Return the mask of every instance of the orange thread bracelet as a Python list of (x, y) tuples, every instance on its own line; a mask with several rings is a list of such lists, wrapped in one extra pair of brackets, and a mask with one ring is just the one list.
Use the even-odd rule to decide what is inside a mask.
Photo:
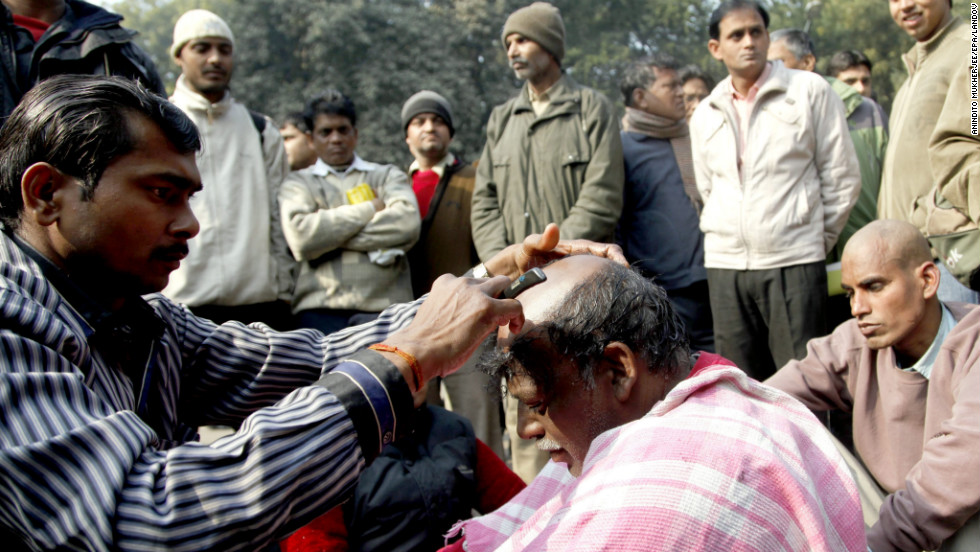
[(369, 349), (378, 351), (395, 353), (409, 363), (410, 367), (412, 371), (415, 385), (415, 391), (421, 390), (422, 374), (420, 364), (416, 358), (409, 353), (399, 349), (397, 347), (382, 343), (378, 343), (368, 347)]

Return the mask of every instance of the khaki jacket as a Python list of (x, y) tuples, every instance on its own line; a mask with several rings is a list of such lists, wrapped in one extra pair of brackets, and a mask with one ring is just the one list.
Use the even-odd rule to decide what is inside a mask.
[[(411, 282), (406, 253), (419, 237), (420, 221), (416, 198), (404, 172), (394, 166), (367, 162), (355, 156), (355, 161), (341, 177), (331, 174), (321, 159), (312, 167), (290, 173), (279, 192), (279, 200), (284, 233), (289, 247), (300, 266), (292, 303), (293, 313), (322, 308), (379, 312), (393, 304), (412, 300)], [(370, 202), (350, 204), (345, 192), (362, 183), (368, 184), (385, 203), (385, 208), (377, 213)], [(386, 249), (390, 257), (384, 261), (372, 259), (373, 253)]]
[(529, 102), (527, 83), (519, 95), (493, 110), (487, 126), (487, 141), (477, 168), (472, 214), (473, 237), (480, 259), (485, 261), (508, 245), (519, 242), (529, 234), (541, 232), (549, 222), (558, 222), (564, 239), (582, 238), (600, 241), (611, 239), (622, 208), (624, 181), (624, 166), (618, 125), (611, 102), (600, 93), (577, 84), (569, 76), (563, 76), (549, 91), (551, 104), (539, 118)]
[[(970, 50), (969, 25), (959, 18), (955, 18), (928, 41), (916, 44), (904, 57), (909, 76), (896, 95), (891, 115), (891, 136), (886, 154), (878, 206), (879, 218), (906, 220), (917, 226), (926, 235), (943, 234), (974, 227), (980, 218), (980, 138), (972, 132), (970, 119), (971, 89), (968, 54)], [(936, 187), (955, 209), (936, 213), (933, 198)]]

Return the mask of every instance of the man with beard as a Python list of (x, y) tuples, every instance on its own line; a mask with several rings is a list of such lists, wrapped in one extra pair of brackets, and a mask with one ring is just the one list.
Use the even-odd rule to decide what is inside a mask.
[[(601, 241), (611, 240), (621, 212), (623, 200), (623, 169), (622, 146), (611, 102), (599, 92), (576, 83), (561, 67), (565, 52), (565, 28), (559, 9), (546, 2), (536, 2), (512, 13), (504, 23), (501, 39), (516, 78), (524, 82), (518, 95), (494, 109), (487, 124), (486, 141), (477, 170), (471, 218), (473, 238), (480, 259), (484, 261), (508, 245), (520, 242), (527, 235), (541, 231), (550, 222), (558, 222), (563, 236)], [(532, 448), (525, 448), (513, 430), (516, 413), (512, 404), (505, 407), (505, 420), (511, 440), (514, 470), (529, 482), (548, 459)]]
[(191, 10), (182, 15), (175, 25), (171, 53), (182, 71), (171, 101), (183, 110), (200, 129), (204, 145), (197, 159), (205, 189), (194, 197), (193, 206), (201, 225), (200, 235), (190, 245), (190, 253), (170, 279), (164, 294), (176, 302), (186, 304), (198, 315), (217, 321), (236, 320), (246, 323), (261, 321), (277, 329), (288, 329), (292, 324), (288, 303), (292, 287), (295, 264), (289, 256), (279, 219), (277, 204), (278, 188), (289, 170), (281, 136), (275, 124), (267, 117), (251, 111), (232, 97), (229, 88), (234, 66), (235, 40), (226, 22), (208, 10)]

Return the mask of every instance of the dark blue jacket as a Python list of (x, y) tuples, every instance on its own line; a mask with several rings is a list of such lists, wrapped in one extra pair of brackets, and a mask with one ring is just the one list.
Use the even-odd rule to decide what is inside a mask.
[(361, 474), (352, 499), (342, 506), (351, 552), (436, 550), (444, 546), (443, 536), (457, 520), (470, 518), (479, 501), (476, 492), (476, 439), (469, 420), (438, 407), (428, 406), (418, 410), (414, 436), (386, 446), (379, 457)]
[(152, 60), (132, 39), (137, 33), (120, 26), (121, 16), (79, 0), (66, 0), (66, 13), (43, 34), (36, 44), (28, 31), (15, 25), (10, 11), (0, 3), (0, 79), (3, 83), (0, 98), (0, 118), (6, 119), (26, 92), (41, 80), (59, 74), (117, 75), (138, 80), (149, 89), (161, 95), (165, 95), (165, 88)]
[(682, 289), (706, 278), (703, 253), (703, 235), (700, 230), (698, 214), (685, 192), (681, 175), (669, 140), (653, 138), (646, 135), (632, 132), (621, 132), (626, 178), (623, 212), (617, 230), (617, 241), (623, 248), (628, 260), (656, 278), (656, 282), (667, 290)]

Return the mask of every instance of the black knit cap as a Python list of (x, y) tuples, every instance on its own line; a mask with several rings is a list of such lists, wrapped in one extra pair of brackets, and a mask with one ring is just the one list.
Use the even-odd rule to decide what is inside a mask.
[(453, 117), (451, 107), (449, 101), (444, 97), (434, 91), (423, 90), (410, 97), (405, 103), (402, 108), (401, 115), (401, 119), (403, 130), (407, 132), (407, 128), (412, 119), (418, 115), (424, 113), (434, 113), (443, 119), (449, 128), (450, 136), (453, 136), (455, 131)]

